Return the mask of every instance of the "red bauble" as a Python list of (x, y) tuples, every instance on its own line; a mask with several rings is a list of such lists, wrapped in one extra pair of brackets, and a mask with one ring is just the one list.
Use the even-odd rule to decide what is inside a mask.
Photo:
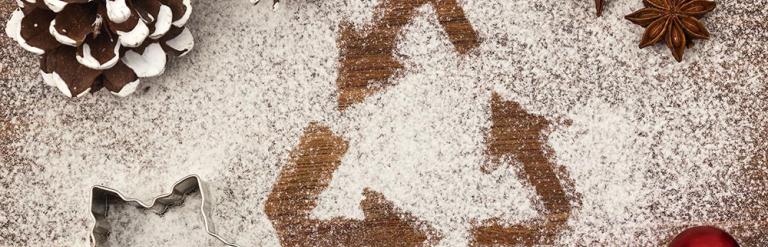
[(668, 247), (739, 247), (739, 245), (733, 237), (725, 231), (715, 227), (707, 226), (700, 226), (687, 229), (674, 238)]

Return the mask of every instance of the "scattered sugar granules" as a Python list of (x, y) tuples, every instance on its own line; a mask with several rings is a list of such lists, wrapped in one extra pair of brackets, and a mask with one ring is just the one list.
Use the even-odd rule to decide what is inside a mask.
[[(588, 0), (551, 3), (528, 1), (460, 1), (483, 42), (470, 55), (458, 55), (437, 23), (432, 7), (423, 7), (401, 37), (397, 54), (407, 68), (391, 87), (340, 114), (336, 109), (337, 31), (341, 19), (349, 19), (359, 26), (371, 20), (372, 8), (380, 1), (286, 2), (275, 14), (267, 5), (251, 6), (246, 0), (194, 1), (195, 12), (189, 25), (195, 35), (197, 49), (186, 57), (172, 61), (165, 75), (144, 81), (136, 95), (122, 100), (102, 93), (76, 100), (65, 100), (35, 78), (33, 59), (23, 52), (11, 53), (21, 61), (1, 70), (15, 75), (0, 82), (3, 121), (21, 127), (12, 144), (13, 157), (4, 157), (0, 166), (0, 246), (82, 246), (88, 244), (90, 186), (98, 184), (120, 189), (130, 196), (147, 199), (166, 192), (175, 180), (193, 172), (205, 177), (211, 186), (214, 221), (220, 234), (243, 246), (278, 246), (277, 236), (263, 212), (263, 202), (305, 127), (314, 120), (330, 127), (350, 142), (350, 149), (312, 215), (319, 218), (362, 217), (358, 207), (363, 187), (381, 192), (398, 207), (429, 223), (444, 237), (439, 246), (465, 246), (469, 241), (468, 222), (497, 217), (514, 224), (536, 217), (535, 205), (540, 203), (533, 190), (518, 179), (516, 160), (507, 160), (509, 168), (486, 174), (479, 171), (484, 159), (484, 136), (490, 125), (488, 104), (492, 90), (520, 104), (532, 114), (571, 120), (571, 126), (554, 126), (546, 142), (554, 149), (553, 162), (567, 169), (581, 198), (557, 245), (657, 246), (677, 227), (689, 224), (718, 223), (741, 217), (732, 214), (749, 205), (766, 205), (750, 192), (766, 190), (764, 180), (748, 180), (746, 169), (764, 147), (759, 138), (766, 122), (764, 96), (766, 37), (758, 28), (766, 18), (766, 1), (718, 1), (718, 9), (704, 21), (713, 36), (687, 51), (684, 63), (675, 63), (664, 47), (636, 49), (643, 30), (623, 20), (623, 15), (641, 7), (640, 1), (614, 1), (602, 18), (595, 18)], [(129, 211), (115, 240), (138, 245), (163, 243), (209, 246), (218, 245), (187, 217), (197, 217), (189, 203), (161, 218)], [(184, 235), (184, 242), (170, 241)], [(755, 243), (768, 243), (758, 236)]]

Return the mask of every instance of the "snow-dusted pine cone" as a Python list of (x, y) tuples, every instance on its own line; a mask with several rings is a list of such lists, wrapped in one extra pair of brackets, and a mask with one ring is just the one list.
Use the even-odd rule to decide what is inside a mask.
[(103, 87), (119, 96), (126, 96), (134, 92), (139, 83), (139, 78), (157, 76), (164, 72), (167, 57), (166, 53), (181, 57), (191, 50), (194, 44), (191, 34), (184, 26), (189, 18), (192, 11), (190, 0), (17, 0), (20, 8), (13, 13), (6, 27), (6, 34), (17, 41), (24, 49), (42, 56), (40, 68), (43, 79), (48, 85), (56, 87), (69, 97), (77, 97), (97, 91)]

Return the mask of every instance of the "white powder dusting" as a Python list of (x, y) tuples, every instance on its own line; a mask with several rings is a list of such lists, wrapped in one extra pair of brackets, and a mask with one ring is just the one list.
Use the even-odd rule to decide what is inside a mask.
[(115, 23), (122, 23), (128, 20), (128, 18), (132, 15), (131, 10), (127, 5), (125, 0), (107, 0), (106, 2), (107, 14), (110, 20)]
[[(570, 126), (553, 126), (547, 142), (554, 152), (553, 162), (569, 171), (581, 201), (557, 243), (560, 247), (597, 244), (620, 246), (656, 246), (670, 234), (669, 229), (685, 225), (727, 221), (738, 208), (755, 202), (745, 194), (743, 170), (761, 144), (754, 139), (766, 121), (762, 96), (768, 37), (756, 30), (766, 17), (766, 1), (718, 1), (719, 8), (703, 21), (713, 34), (711, 41), (701, 41), (686, 51), (685, 63), (676, 63), (664, 46), (636, 49), (643, 30), (621, 18), (642, 6), (640, 1), (609, 1), (603, 18), (592, 17), (592, 1), (541, 2), (529, 1), (462, 1), (466, 14), (482, 39), (479, 49), (464, 57), (456, 53), (430, 7), (424, 7), (404, 32), (396, 52), (407, 68), (393, 86), (340, 114), (336, 109), (337, 27), (344, 18), (359, 26), (370, 22), (376, 1), (313, 2), (285, 1), (275, 13), (268, 4), (253, 6), (246, 0), (194, 1), (195, 11), (188, 26), (195, 35), (195, 51), (183, 58), (170, 60), (165, 75), (145, 80), (133, 96), (119, 99), (104, 92), (69, 101), (35, 79), (34, 60), (20, 49), (2, 48), (21, 62), (0, 70), (16, 75), (0, 82), (1, 121), (26, 127), (12, 145), (17, 155), (0, 164), (0, 226), (0, 245), (25, 246), (87, 246), (90, 185), (99, 184), (123, 190), (127, 196), (148, 199), (165, 192), (175, 179), (194, 172), (209, 181), (217, 231), (242, 246), (278, 246), (277, 235), (263, 212), (263, 203), (283, 164), (309, 122), (320, 121), (349, 141), (349, 150), (312, 215), (321, 218), (343, 217), (362, 218), (359, 203), (366, 186), (383, 194), (398, 207), (433, 226), (444, 237), (439, 246), (464, 246), (469, 242), (468, 223), (498, 217), (513, 225), (538, 216), (538, 199), (531, 187), (519, 179), (516, 159), (506, 160), (511, 169), (500, 169), (488, 175), (479, 170), (485, 159), (484, 139), (489, 126), (489, 101), (492, 90), (520, 104), (530, 113), (573, 122)], [(199, 227), (199, 216), (182, 208), (163, 217), (136, 214), (127, 207), (115, 240), (137, 246), (212, 246), (219, 244)]]
[[(186, 197), (182, 205), (171, 207), (162, 215), (156, 214), (149, 210), (142, 210), (126, 204), (116, 204), (110, 208), (109, 221), (112, 233), (108, 239), (109, 246), (134, 246), (138, 247), (147, 246), (226, 246), (223, 244), (199, 242), (201, 234), (205, 235), (204, 227), (200, 218), (200, 208), (201, 198), (198, 192)], [(173, 226), (170, 230), (167, 226)]]
[(171, 39), (166, 42), (166, 45), (171, 48), (178, 51), (184, 51), (178, 56), (183, 56), (187, 54), (191, 51), (194, 46), (194, 39), (189, 29), (185, 28), (178, 36)]
[(471, 221), (480, 221), (492, 218), (501, 218), (517, 224), (536, 215), (531, 203), (532, 191), (521, 184), (516, 173), (508, 169), (501, 169), (491, 174), (484, 174), (480, 168), (485, 162), (484, 131), (490, 128), (489, 113), (490, 89), (459, 69), (473, 57), (462, 57), (456, 52), (437, 22), (433, 8), (423, 8), (423, 15), (414, 19), (404, 33), (398, 55), (406, 64), (406, 73), (395, 81), (395, 86), (357, 106), (347, 110), (343, 119), (333, 124), (335, 131), (350, 140), (349, 150), (328, 189), (321, 196), (321, 204), (314, 212), (319, 218), (352, 215), (362, 219), (362, 212), (358, 206), (365, 186), (383, 193), (399, 207), (426, 221), (443, 235), (442, 245), (467, 245), (469, 240), (466, 230)]
[(159, 43), (153, 43), (148, 45), (141, 54), (132, 50), (127, 51), (122, 58), (123, 63), (134, 71), (138, 77), (152, 77), (160, 75), (164, 73), (166, 65), (167, 55)]
[(161, 4), (155, 22), (155, 28), (152, 34), (148, 36), (153, 39), (157, 39), (161, 37), (170, 29), (172, 20), (172, 12), (170, 8), (166, 5)]
[(141, 45), (149, 35), (149, 29), (143, 21), (139, 21), (131, 30), (126, 32), (117, 30), (116, 33), (119, 37), (119, 40), (122, 46), (129, 47), (137, 47)]

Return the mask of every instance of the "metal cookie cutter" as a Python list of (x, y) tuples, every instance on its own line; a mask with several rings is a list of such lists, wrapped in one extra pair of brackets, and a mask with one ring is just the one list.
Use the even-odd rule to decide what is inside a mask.
[(175, 183), (172, 188), (172, 192), (154, 198), (148, 206), (141, 201), (133, 198), (125, 197), (122, 193), (114, 189), (101, 186), (94, 186), (92, 190), (91, 210), (94, 221), (91, 234), (91, 247), (109, 247), (108, 240), (111, 230), (107, 216), (109, 211), (110, 204), (124, 203), (145, 210), (150, 210), (159, 215), (163, 214), (171, 207), (181, 205), (185, 199), (187, 195), (199, 191), (202, 198), (200, 209), (205, 230), (209, 234), (228, 246), (240, 247), (239, 246), (226, 240), (216, 233), (214, 226), (210, 219), (210, 203), (208, 200), (208, 191), (207, 186), (198, 175), (189, 175)]

